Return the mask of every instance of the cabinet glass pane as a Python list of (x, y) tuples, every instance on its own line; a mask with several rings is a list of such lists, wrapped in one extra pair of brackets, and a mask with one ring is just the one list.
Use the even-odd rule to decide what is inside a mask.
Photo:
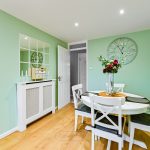
[(29, 62), (29, 51), (27, 50), (20, 49), (20, 61), (23, 62)]
[(29, 45), (30, 37), (29, 37), (25, 35), (20, 35), (20, 47), (22, 48), (29, 49)]
[(43, 48), (38, 48), (38, 52), (43, 53)]
[(44, 45), (42, 41), (38, 41), (38, 52), (42, 52), (43, 54), (43, 47)]
[(31, 63), (31, 67), (37, 68), (35, 67), (37, 67), (38, 59), (38, 53), (36, 52), (31, 51), (31, 56), (30, 57)]
[(44, 67), (46, 68), (48, 76), (49, 74), (49, 65), (45, 65)]
[(38, 68), (38, 64), (36, 63), (31, 63), (31, 68)]
[(49, 47), (46, 47), (45, 49), (45, 53), (49, 53)]
[(33, 51), (37, 51), (37, 49), (38, 45), (36, 44), (38, 44), (36, 39), (31, 38), (30, 43), (30, 50)]
[(49, 64), (49, 54), (45, 54), (45, 64)]
[(26, 71), (28, 71), (29, 64), (27, 63), (20, 63), (20, 74), (21, 76), (23, 72), (24, 77), (26, 75)]
[(48, 43), (44, 43), (44, 51), (45, 53), (49, 53), (49, 44)]

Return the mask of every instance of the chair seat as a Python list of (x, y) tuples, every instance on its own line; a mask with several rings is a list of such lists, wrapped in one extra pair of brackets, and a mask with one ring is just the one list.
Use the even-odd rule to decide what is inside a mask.
[(150, 100), (147, 99), (147, 98), (133, 97), (127, 96), (126, 99), (126, 101), (137, 103), (150, 104)]
[(76, 110), (88, 113), (91, 113), (91, 108), (82, 103), (77, 107), (79, 108), (76, 108)]
[[(97, 129), (111, 133), (121, 136), (122, 135), (119, 135), (118, 130), (107, 128), (99, 125), (95, 125), (96, 130)], [(118, 126), (118, 116), (110, 115), (108, 115), (111, 120), (115, 122), (113, 123), (116, 123)], [(103, 118), (101, 121), (101, 123), (106, 123), (104, 124), (112, 125), (110, 121), (106, 118)], [(97, 113), (96, 118), (96, 119), (100, 117), (101, 116), (103, 115), (101, 113)], [(123, 117), (122, 118), (122, 127), (123, 129), (124, 121), (125, 121)]]
[(144, 114), (132, 115), (131, 117), (131, 121), (137, 123), (145, 125), (150, 126), (150, 114), (142, 113)]

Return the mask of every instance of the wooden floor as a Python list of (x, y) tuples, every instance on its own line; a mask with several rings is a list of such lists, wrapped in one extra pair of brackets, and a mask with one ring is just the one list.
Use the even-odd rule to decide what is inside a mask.
[[(91, 144), (91, 132), (84, 129), (86, 124), (90, 123), (89, 119), (85, 119), (85, 121), (84, 125), (83, 125), (79, 123), (78, 126), (78, 131), (74, 133), (74, 113), (73, 104), (70, 104), (65, 107), (59, 111), (58, 111), (54, 114), (48, 115), (32, 124), (28, 126), (27, 130), (23, 132), (16, 132), (9, 136), (5, 138), (0, 140), (0, 150), (90, 150)], [(95, 144), (95, 150), (105, 150), (106, 148), (107, 140), (103, 139), (100, 141), (96, 141)], [(117, 150), (117, 145), (116, 143), (112, 143), (111, 148), (111, 150)], [(134, 145), (132, 150), (143, 150), (143, 149), (139, 147)], [(124, 150), (128, 150), (128, 142), (127, 144), (125, 141)]]

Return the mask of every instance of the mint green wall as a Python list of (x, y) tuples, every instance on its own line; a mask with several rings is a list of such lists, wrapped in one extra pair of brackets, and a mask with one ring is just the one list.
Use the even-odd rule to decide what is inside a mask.
[(102, 69), (101, 62), (98, 61), (97, 57), (100, 55), (107, 57), (107, 48), (110, 43), (115, 39), (119, 37), (128, 37), (134, 39), (138, 46), (138, 54), (134, 61), (129, 64), (122, 67), (116, 75), (115, 73), (115, 82), (121, 83), (125, 83), (126, 84), (125, 91), (141, 95), (149, 98), (150, 100), (150, 87), (149, 89), (150, 83), (150, 30), (144, 30), (146, 31), (131, 33), (118, 36), (109, 37), (91, 40), (88, 41), (88, 86), (89, 90), (101, 89), (105, 89), (106, 76), (107, 75), (102, 73)]
[(56, 78), (56, 70), (57, 64), (56, 65), (57, 48), (57, 44), (67, 47), (67, 43), (64, 42), (40, 30), (16, 18), (9, 15), (2, 11), (0, 11), (0, 71), (0, 123), (0, 134), (1, 134), (17, 126), (17, 111), (16, 104), (17, 106), (16, 95), (16, 84), (19, 80), (19, 64), (20, 58), (19, 60), (20, 55), (19, 44), (19, 33), (21, 33), (46, 42), (50, 44), (50, 74), (52, 78)]

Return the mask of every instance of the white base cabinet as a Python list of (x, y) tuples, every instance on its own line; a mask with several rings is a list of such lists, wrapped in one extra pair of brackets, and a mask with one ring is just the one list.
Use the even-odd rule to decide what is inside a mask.
[(47, 80), (49, 81), (42, 81), (22, 83), (18, 83), (17, 86), (17, 96), (18, 114), (18, 129), (19, 131), (23, 131), (26, 129), (26, 125), (32, 122), (48, 113), (52, 111), (54, 114), (55, 112), (55, 81), (51, 80)]

